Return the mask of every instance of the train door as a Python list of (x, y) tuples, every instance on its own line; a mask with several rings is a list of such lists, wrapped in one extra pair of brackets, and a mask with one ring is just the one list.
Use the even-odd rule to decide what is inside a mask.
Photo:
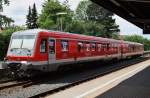
[(49, 49), (49, 54), (48, 52), (49, 56), (49, 61), (48, 59), (50, 65), (51, 64), (56, 63), (56, 39), (52, 38), (49, 38), (48, 42), (49, 44), (48, 43), (49, 47), (48, 45)]

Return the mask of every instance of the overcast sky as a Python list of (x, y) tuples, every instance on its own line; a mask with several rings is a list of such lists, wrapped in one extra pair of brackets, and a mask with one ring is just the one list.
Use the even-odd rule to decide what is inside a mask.
[[(36, 2), (36, 6), (39, 14), (41, 13), (42, 5), (44, 1), (45, 0), (10, 0), (10, 5), (5, 7), (4, 6), (3, 14), (4, 14), (10, 17), (14, 20), (15, 20), (15, 25), (24, 25), (26, 20), (26, 17), (29, 5), (32, 6), (34, 2), (35, 4)], [(121, 31), (120, 34), (123, 35), (130, 35), (135, 34), (142, 35), (142, 30), (134, 25), (130, 23), (116, 15), (114, 16), (116, 19), (116, 23), (118, 24)], [(69, 2), (69, 4), (72, 10), (75, 10), (77, 6), (80, 1), (81, 0), (68, 0)], [(146, 35), (146, 36), (143, 35), (143, 36), (149, 38), (150, 40), (150, 35)], [(65, 0), (58, 0), (62, 2)]]

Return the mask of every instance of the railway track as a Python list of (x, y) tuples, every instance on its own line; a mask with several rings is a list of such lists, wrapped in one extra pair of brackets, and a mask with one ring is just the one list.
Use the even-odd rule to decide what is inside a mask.
[[(131, 65), (131, 63), (129, 64), (124, 65), (126, 66), (122, 66), (110, 69), (111, 70), (107, 70), (101, 73), (90, 77), (75, 81), (67, 85), (63, 86), (59, 88), (54, 89), (47, 92), (44, 92), (40, 94), (33, 96), (29, 97), (32, 98), (41, 98), (48, 95), (58, 92), (62, 90), (64, 90), (68, 88), (72, 87), (76, 85), (78, 85), (85, 82), (89, 81), (96, 78), (101, 77), (105, 75), (116, 71), (122, 69)], [(137, 62), (135, 63), (139, 63), (144, 60), (140, 60)], [(132, 64), (136, 64), (134, 63), (136, 62), (132, 63)]]
[[(75, 75), (71, 69), (70, 71), (65, 73), (66, 74), (58, 75), (49, 75), (49, 77), (45, 76), (47, 77), (40, 78), (40, 77), (34, 80), (34, 79), (31, 81), (23, 81), (19, 83), (19, 82), (14, 84), (2, 86), (2, 84), (0, 84), (0, 97), (5, 98), (5, 97), (8, 98), (24, 96), (20, 98), (28, 98), (26, 97), (36, 98), (34, 97), (38, 98), (51, 94), (55, 93), (61, 90), (67, 89), (68, 88), (79, 84), (93, 79), (99, 77), (103, 76), (109, 73), (122, 69), (122, 68), (130, 66), (130, 65), (138, 63), (148, 59), (149, 58), (138, 58), (136, 59), (128, 60), (124, 60), (116, 63), (112, 62), (111, 63), (113, 64), (105, 63), (105, 66), (107, 67), (103, 67), (98, 69), (85, 68), (84, 70), (89, 70), (84, 72), (83, 70), (75, 71)], [(10, 87), (12, 91), (9, 91), (9, 89)], [(17, 89), (15, 87), (21, 87)], [(2, 95), (7, 95), (7, 97), (5, 96)], [(69, 76), (68, 74), (69, 72)], [(70, 73), (71, 72), (73, 73)], [(52, 77), (53, 76), (55, 77)]]
[(22, 87), (27, 84), (32, 82), (30, 81), (20, 81), (22, 82), (14, 81), (8, 81), (10, 82), (2, 83), (0, 85), (0, 90), (2, 90), (15, 87), (18, 86), (22, 86)]
[[(39, 77), (35, 78), (37, 77), (33, 77), (33, 79), (29, 78), (25, 78), (20, 80), (19, 79), (13, 80), (7, 80), (0, 83), (0, 90), (2, 90), (12, 88), (19, 86), (22, 86), (20, 87), (25, 88), (33, 85), (42, 81)], [(41, 76), (42, 76), (42, 75), (41, 74)], [(43, 79), (44, 79), (44, 78), (43, 77)]]

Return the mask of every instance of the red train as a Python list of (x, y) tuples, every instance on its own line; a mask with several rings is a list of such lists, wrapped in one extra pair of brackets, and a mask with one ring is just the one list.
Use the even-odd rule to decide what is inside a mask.
[(28, 70), (38, 70), (46, 72), (52, 71), (56, 71), (60, 66), (65, 65), (72, 63), (88, 61), (95, 60), (108, 59), (112, 59), (116, 58), (117, 59), (121, 59), (129, 57), (142, 55), (144, 51), (143, 46), (142, 44), (138, 43), (124, 41), (98, 37), (97, 37), (75, 34), (64, 32), (46, 30), (36, 29), (31, 29), (33, 30), (29, 30), (21, 31), (13, 33), (11, 39), (7, 54), (5, 63), (3, 64), (3, 68), (6, 68), (13, 69), (13, 71), (17, 71), (18, 74), (22, 75), (22, 73)]

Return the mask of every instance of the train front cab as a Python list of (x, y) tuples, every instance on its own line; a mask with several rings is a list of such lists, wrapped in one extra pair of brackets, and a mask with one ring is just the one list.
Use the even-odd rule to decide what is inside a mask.
[(37, 39), (37, 34), (38, 34), (37, 32), (33, 32), (33, 30), (26, 30), (28, 31), (23, 31), (15, 32), (12, 34), (9, 46), (7, 53), (6, 58), (3, 64), (2, 63), (2, 68), (5, 69), (9, 69), (13, 72), (20, 74), (24, 74), (22, 73), (29, 69), (32, 69), (32, 62), (33, 64), (36, 59), (35, 58), (35, 50)]
[[(55, 38), (52, 38), (44, 35), (44, 32), (40, 32), (35, 30), (28, 30), (24, 31), (16, 32), (12, 34), (8, 50), (5, 60), (6, 61), (2, 64), (2, 68), (4, 69), (8, 69), (13, 73), (11, 74), (16, 74), (20, 76), (25, 75), (25, 73), (29, 71), (30, 70), (36, 70), (47, 71), (51, 71), (56, 69), (52, 64), (54, 64), (56, 60), (56, 42)], [(50, 63), (51, 65), (49, 66)]]

